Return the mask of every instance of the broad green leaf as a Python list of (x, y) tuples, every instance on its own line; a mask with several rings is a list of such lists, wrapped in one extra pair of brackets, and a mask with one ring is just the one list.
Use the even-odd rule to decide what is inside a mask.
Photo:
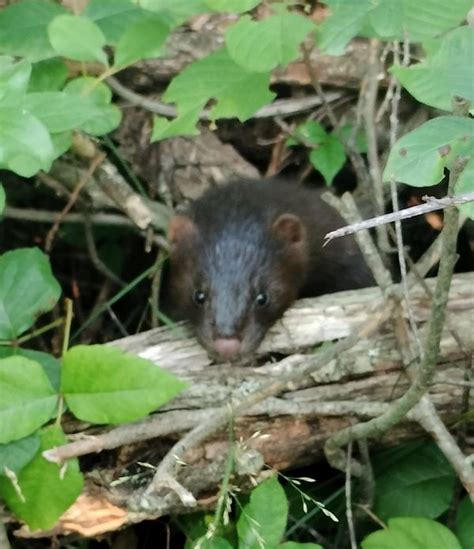
[(19, 496), (9, 479), (0, 477), (0, 492), (8, 507), (21, 519), (26, 522), (30, 530), (51, 528), (65, 511), (70, 507), (81, 493), (83, 485), (83, 479), (77, 459), (69, 459), (65, 467), (49, 462), (42, 457), (41, 452), (51, 448), (65, 444), (67, 440), (59, 427), (53, 426), (43, 430), (40, 434), (41, 440), (40, 451), (30, 463), (23, 468), (18, 476), (18, 483), (24, 500)]
[(262, 0), (205, 0), (205, 4), (207, 5), (210, 10), (214, 11), (234, 13), (240, 13), (248, 11), (260, 4)]
[(0, 444), (0, 477), (9, 470), (17, 474), (19, 473), (21, 469), (31, 461), (39, 449), (40, 441), (38, 434), (34, 434), (7, 444)]
[(453, 470), (438, 448), (433, 444), (427, 442), (422, 445), (413, 445), (413, 451), (401, 456), (390, 465), (385, 467), (381, 475), (377, 475), (376, 492), (374, 511), (384, 521), (392, 517), (403, 516), (420, 516), (428, 518), (436, 518), (448, 509), (451, 501), (454, 478)]
[(278, 546), (278, 549), (324, 549), (322, 545), (319, 545), (319, 543), (301, 543), (294, 541), (288, 541), (284, 543), (283, 543)]
[(90, 61), (97, 60), (107, 65), (107, 58), (103, 49), (106, 43), (106, 39), (99, 27), (92, 21), (84, 17), (69, 15), (60, 15), (53, 20), (48, 27), (48, 33), (50, 41), (56, 52), (59, 55), (80, 61)]
[(90, 115), (78, 128), (89, 134), (99, 136), (108, 133), (116, 128), (120, 123), (122, 115), (121, 110), (116, 106), (111, 104), (112, 94), (109, 87), (103, 83), (96, 84), (95, 79), (91, 77), (80, 77), (68, 82), (64, 89), (64, 92), (73, 96), (76, 101), (81, 101), (87, 105)]
[(54, 151), (48, 131), (37, 118), (21, 109), (13, 107), (0, 107), (0, 168), (7, 168), (24, 177), (31, 177), (41, 169), (48, 171), (54, 158)]
[(186, 384), (149, 361), (136, 356), (128, 355), (115, 348), (98, 345), (91, 346), (77, 346), (70, 349), (64, 356), (61, 386), (62, 392), (69, 407), (76, 417), (85, 421), (113, 424), (132, 421), (145, 416), (170, 400), (184, 389)]
[(0, 101), (16, 100), (20, 97), (25, 94), (31, 74), (31, 64), (26, 60), (16, 62), (12, 57), (2, 56), (0, 59)]
[(31, 61), (37, 61), (55, 56), (56, 54), (49, 41), (47, 30), (48, 25), (56, 16), (67, 13), (63, 7), (54, 2), (42, 0), (23, 0), (0, 10), (0, 53), (6, 53), (17, 56), (25, 57)]
[(56, 392), (59, 392), (60, 378), (60, 364), (58, 360), (50, 354), (34, 350), (17, 347), (8, 347), (0, 347), (0, 359), (16, 356), (24, 357), (40, 364), (49, 380)]
[(57, 158), (69, 150), (72, 144), (72, 131), (65, 131), (67, 132), (56, 133), (51, 135), (51, 139), (53, 146), (54, 154), (54, 158)]
[(257, 22), (251, 20), (249, 16), (242, 16), (237, 23), (229, 28), (226, 33), (226, 44), (229, 55), (237, 64), (250, 71), (261, 72), (267, 72), (278, 66), (284, 66), (301, 55), (300, 48), (301, 43), (310, 31), (316, 28), (310, 19), (300, 15), (280, 9), (277, 14)]
[(66, 82), (68, 75), (68, 70), (66, 65), (59, 59), (55, 58), (55, 59), (46, 60), (34, 64), (30, 80), (28, 86), (28, 92), (60, 91)]
[(451, 31), (444, 37), (438, 50), (424, 61), (410, 67), (392, 66), (391, 71), (405, 88), (419, 101), (428, 105), (448, 111), (452, 111), (452, 100), (455, 95), (474, 102), (474, 27), (464, 26)]
[(343, 145), (341, 143), (338, 138), (333, 135), (329, 135), (326, 140), (310, 152), (309, 158), (313, 166), (322, 174), (327, 185), (330, 186), (334, 178), (344, 165), (346, 158)]
[(57, 404), (58, 396), (51, 385), (41, 366), (29, 359), (17, 356), (0, 360), (0, 443), (4, 444), (28, 436), (50, 420)]
[(37, 248), (25, 248), (7, 252), (0, 256), (0, 340), (13, 340), (33, 325), (38, 316), (52, 309), (59, 298), (61, 290), (59, 285), (52, 273), (48, 257)]
[(167, 138), (182, 135), (187, 135), (191, 136), (200, 134), (196, 127), (201, 111), (201, 106), (198, 107), (178, 115), (175, 119), (169, 120), (163, 117), (155, 116), (154, 119), (151, 140), (153, 142)]
[(260, 108), (272, 100), (274, 94), (269, 91), (269, 74), (252, 72), (247, 71), (232, 61), (228, 54), (225, 50), (219, 50), (188, 66), (176, 77), (172, 81), (163, 97), (164, 101), (176, 103), (179, 112), (185, 114), (203, 107), (211, 99), (217, 100), (217, 104), (212, 108), (211, 114), (212, 118), (227, 118), (236, 117), (241, 121), (248, 119)]
[(82, 14), (96, 23), (102, 31), (106, 39), (108, 44), (116, 44), (124, 32), (132, 25), (142, 17), (142, 11), (130, 0), (91, 0), (86, 6)]
[(429, 519), (414, 517), (408, 518), (394, 518), (389, 520), (387, 529), (377, 531), (369, 535), (362, 541), (361, 548), (364, 549), (433, 549), (462, 549), (458, 541), (452, 532), (442, 524)]
[[(465, 194), (469, 193), (474, 192), (474, 154), (473, 157), (469, 160), (456, 184), (455, 190), (455, 194)], [(474, 220), (474, 202), (470, 202), (463, 205), (458, 206), (459, 210), (465, 215)]]
[(466, 495), (459, 506), (456, 518), (455, 531), (458, 538), (461, 543), (463, 549), (472, 549), (474, 544), (474, 504), (470, 499), (468, 495)]
[(355, 2), (351, 0), (327, 0), (326, 4), (330, 7), (332, 15), (323, 22), (318, 38), (318, 45), (327, 53), (335, 55), (342, 54), (349, 40), (356, 36), (364, 33), (387, 40), (397, 39), (402, 41), (406, 35), (411, 42), (423, 42), (430, 38), (438, 36), (450, 29), (458, 26), (466, 16), (472, 4), (472, 0), (454, 0), (450, 2), (448, 10), (441, 0), (425, 0), (421, 3), (410, 0), (359, 0)]
[(239, 547), (244, 547), (247, 549), (258, 549), (261, 547), (275, 547), (280, 541), (284, 534), (287, 520), (288, 510), (288, 502), (284, 491), (278, 481), (277, 477), (273, 476), (262, 483), (250, 493), (250, 501), (242, 510), (237, 523), (237, 529), (239, 541)]
[(204, 0), (173, 0), (173, 3), (168, 0), (140, 0), (140, 4), (142, 8), (146, 9), (158, 14), (171, 26), (176, 26), (184, 22), (189, 18), (195, 15), (203, 13), (209, 10)]
[(383, 176), (383, 181), (390, 181), (392, 177), (397, 181), (417, 187), (431, 186), (437, 183), (442, 179), (445, 166), (450, 168), (454, 159), (457, 155), (470, 156), (474, 151), (474, 120), (468, 118), (453, 116), (444, 116), (430, 120), (398, 140), (390, 152)]
[(6, 199), (6, 197), (4, 189), (2, 184), (0, 182), (0, 216), (2, 215), (4, 207), (5, 207)]
[(158, 16), (151, 16), (137, 22), (128, 28), (119, 41), (117, 45), (114, 62), (115, 65), (121, 67), (131, 64), (141, 59), (156, 57), (162, 52), (162, 46), (169, 33), (169, 26)]
[(208, 549), (233, 549), (233, 545), (228, 541), (224, 538), (217, 536), (215, 536), (209, 539), (204, 537), (198, 540), (194, 543), (190, 545), (191, 548)]
[(311, 120), (301, 124), (296, 128), (295, 135), (299, 138), (303, 140), (311, 142), (314, 145), (318, 145), (322, 143), (328, 139), (328, 135), (322, 124)]
[(375, 8), (373, 0), (358, 0), (357, 2), (342, 0), (329, 0), (327, 3), (330, 7), (332, 14), (321, 25), (317, 33), (317, 43), (320, 49), (326, 53), (332, 55), (341, 55), (344, 51), (347, 44), (353, 37), (357, 35), (363, 26), (371, 10)]

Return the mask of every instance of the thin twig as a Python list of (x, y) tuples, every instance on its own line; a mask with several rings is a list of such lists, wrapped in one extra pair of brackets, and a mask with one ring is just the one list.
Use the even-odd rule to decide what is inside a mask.
[(352, 442), (349, 442), (347, 449), (346, 469), (345, 478), (345, 486), (346, 508), (346, 516), (349, 534), (351, 549), (357, 549), (357, 545), (355, 531), (353, 516), (352, 505), (352, 475), (351, 471), (352, 457)]
[[(426, 341), (424, 347), (425, 353), (418, 367), (415, 379), (410, 387), (402, 397), (389, 406), (388, 410), (380, 416), (365, 423), (361, 423), (341, 431), (329, 439), (325, 445), (325, 452), (330, 463), (341, 469), (344, 465), (344, 454), (340, 448), (352, 440), (370, 437), (377, 437), (396, 424), (415, 406), (430, 387), (439, 355), (439, 346), (445, 318), (451, 280), (456, 260), (456, 248), (458, 224), (458, 211), (454, 207), (445, 211), (445, 221), (442, 233), (442, 250), (438, 274), (433, 298), (432, 313), (428, 323)], [(448, 192), (451, 193), (454, 186), (464, 168), (466, 161), (458, 158), (451, 171)]]
[(441, 198), (437, 198), (425, 195), (423, 198), (427, 203), (400, 210), (392, 213), (379, 216), (343, 227), (339, 229), (330, 232), (325, 235), (325, 244), (335, 238), (357, 233), (359, 231), (369, 229), (384, 224), (390, 223), (396, 221), (410, 218), (430, 212), (439, 210), (463, 204), (474, 201), (474, 192), (464, 194), (455, 196), (449, 196)]
[[(259, 109), (253, 116), (253, 118), (267, 118), (277, 116), (288, 116), (311, 110), (322, 104), (322, 98), (317, 95), (294, 99), (290, 99), (278, 100)], [(150, 99), (135, 92), (126, 87), (113, 77), (108, 77), (107, 82), (118, 96), (134, 105), (145, 109), (156, 114), (170, 118), (176, 118), (178, 114), (177, 110), (174, 106), (166, 104), (154, 99)], [(209, 120), (210, 112), (208, 109), (204, 109), (198, 118), (203, 121)], [(333, 101), (341, 97), (341, 92), (333, 92), (328, 94), (328, 100)]]
[(92, 161), (83, 179), (79, 181), (72, 193), (66, 205), (58, 216), (54, 224), (49, 231), (45, 240), (45, 249), (48, 254), (51, 250), (53, 241), (56, 234), (63, 219), (73, 207), (81, 191), (91, 179), (95, 171), (107, 156), (100, 152)]

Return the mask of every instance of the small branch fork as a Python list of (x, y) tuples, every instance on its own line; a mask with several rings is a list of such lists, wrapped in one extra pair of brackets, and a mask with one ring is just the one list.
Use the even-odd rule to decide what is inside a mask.
[(474, 201), (474, 192), (459, 195), (445, 197), (440, 199), (430, 196), (424, 196), (423, 199), (427, 203), (400, 210), (392, 213), (379, 216), (366, 220), (348, 225), (339, 229), (330, 232), (325, 235), (325, 246), (333, 239), (356, 233), (360, 231), (370, 229), (380, 225), (387, 224), (399, 220), (403, 220), (435, 211), (467, 203)]

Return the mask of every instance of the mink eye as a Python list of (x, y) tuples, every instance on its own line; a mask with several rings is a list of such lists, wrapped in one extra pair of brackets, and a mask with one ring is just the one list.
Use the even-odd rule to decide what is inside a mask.
[(207, 296), (205, 292), (201, 290), (196, 290), (194, 293), (193, 298), (194, 302), (198, 305), (202, 306), (205, 302), (207, 298)]
[(255, 300), (256, 304), (260, 307), (261, 307), (265, 306), (268, 302), (269, 301), (268, 294), (264, 292), (260, 292), (256, 297)]

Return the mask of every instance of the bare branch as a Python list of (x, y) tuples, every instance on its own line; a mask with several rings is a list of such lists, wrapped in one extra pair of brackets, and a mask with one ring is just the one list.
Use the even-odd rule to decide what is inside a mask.
[(428, 203), (404, 209), (392, 213), (379, 216), (360, 222), (352, 224), (330, 232), (325, 235), (325, 244), (335, 238), (337, 238), (375, 227), (375, 226), (390, 223), (396, 221), (410, 218), (430, 212), (439, 210), (463, 204), (474, 201), (474, 192), (456, 196), (440, 198), (440, 199), (426, 195), (422, 198)]

